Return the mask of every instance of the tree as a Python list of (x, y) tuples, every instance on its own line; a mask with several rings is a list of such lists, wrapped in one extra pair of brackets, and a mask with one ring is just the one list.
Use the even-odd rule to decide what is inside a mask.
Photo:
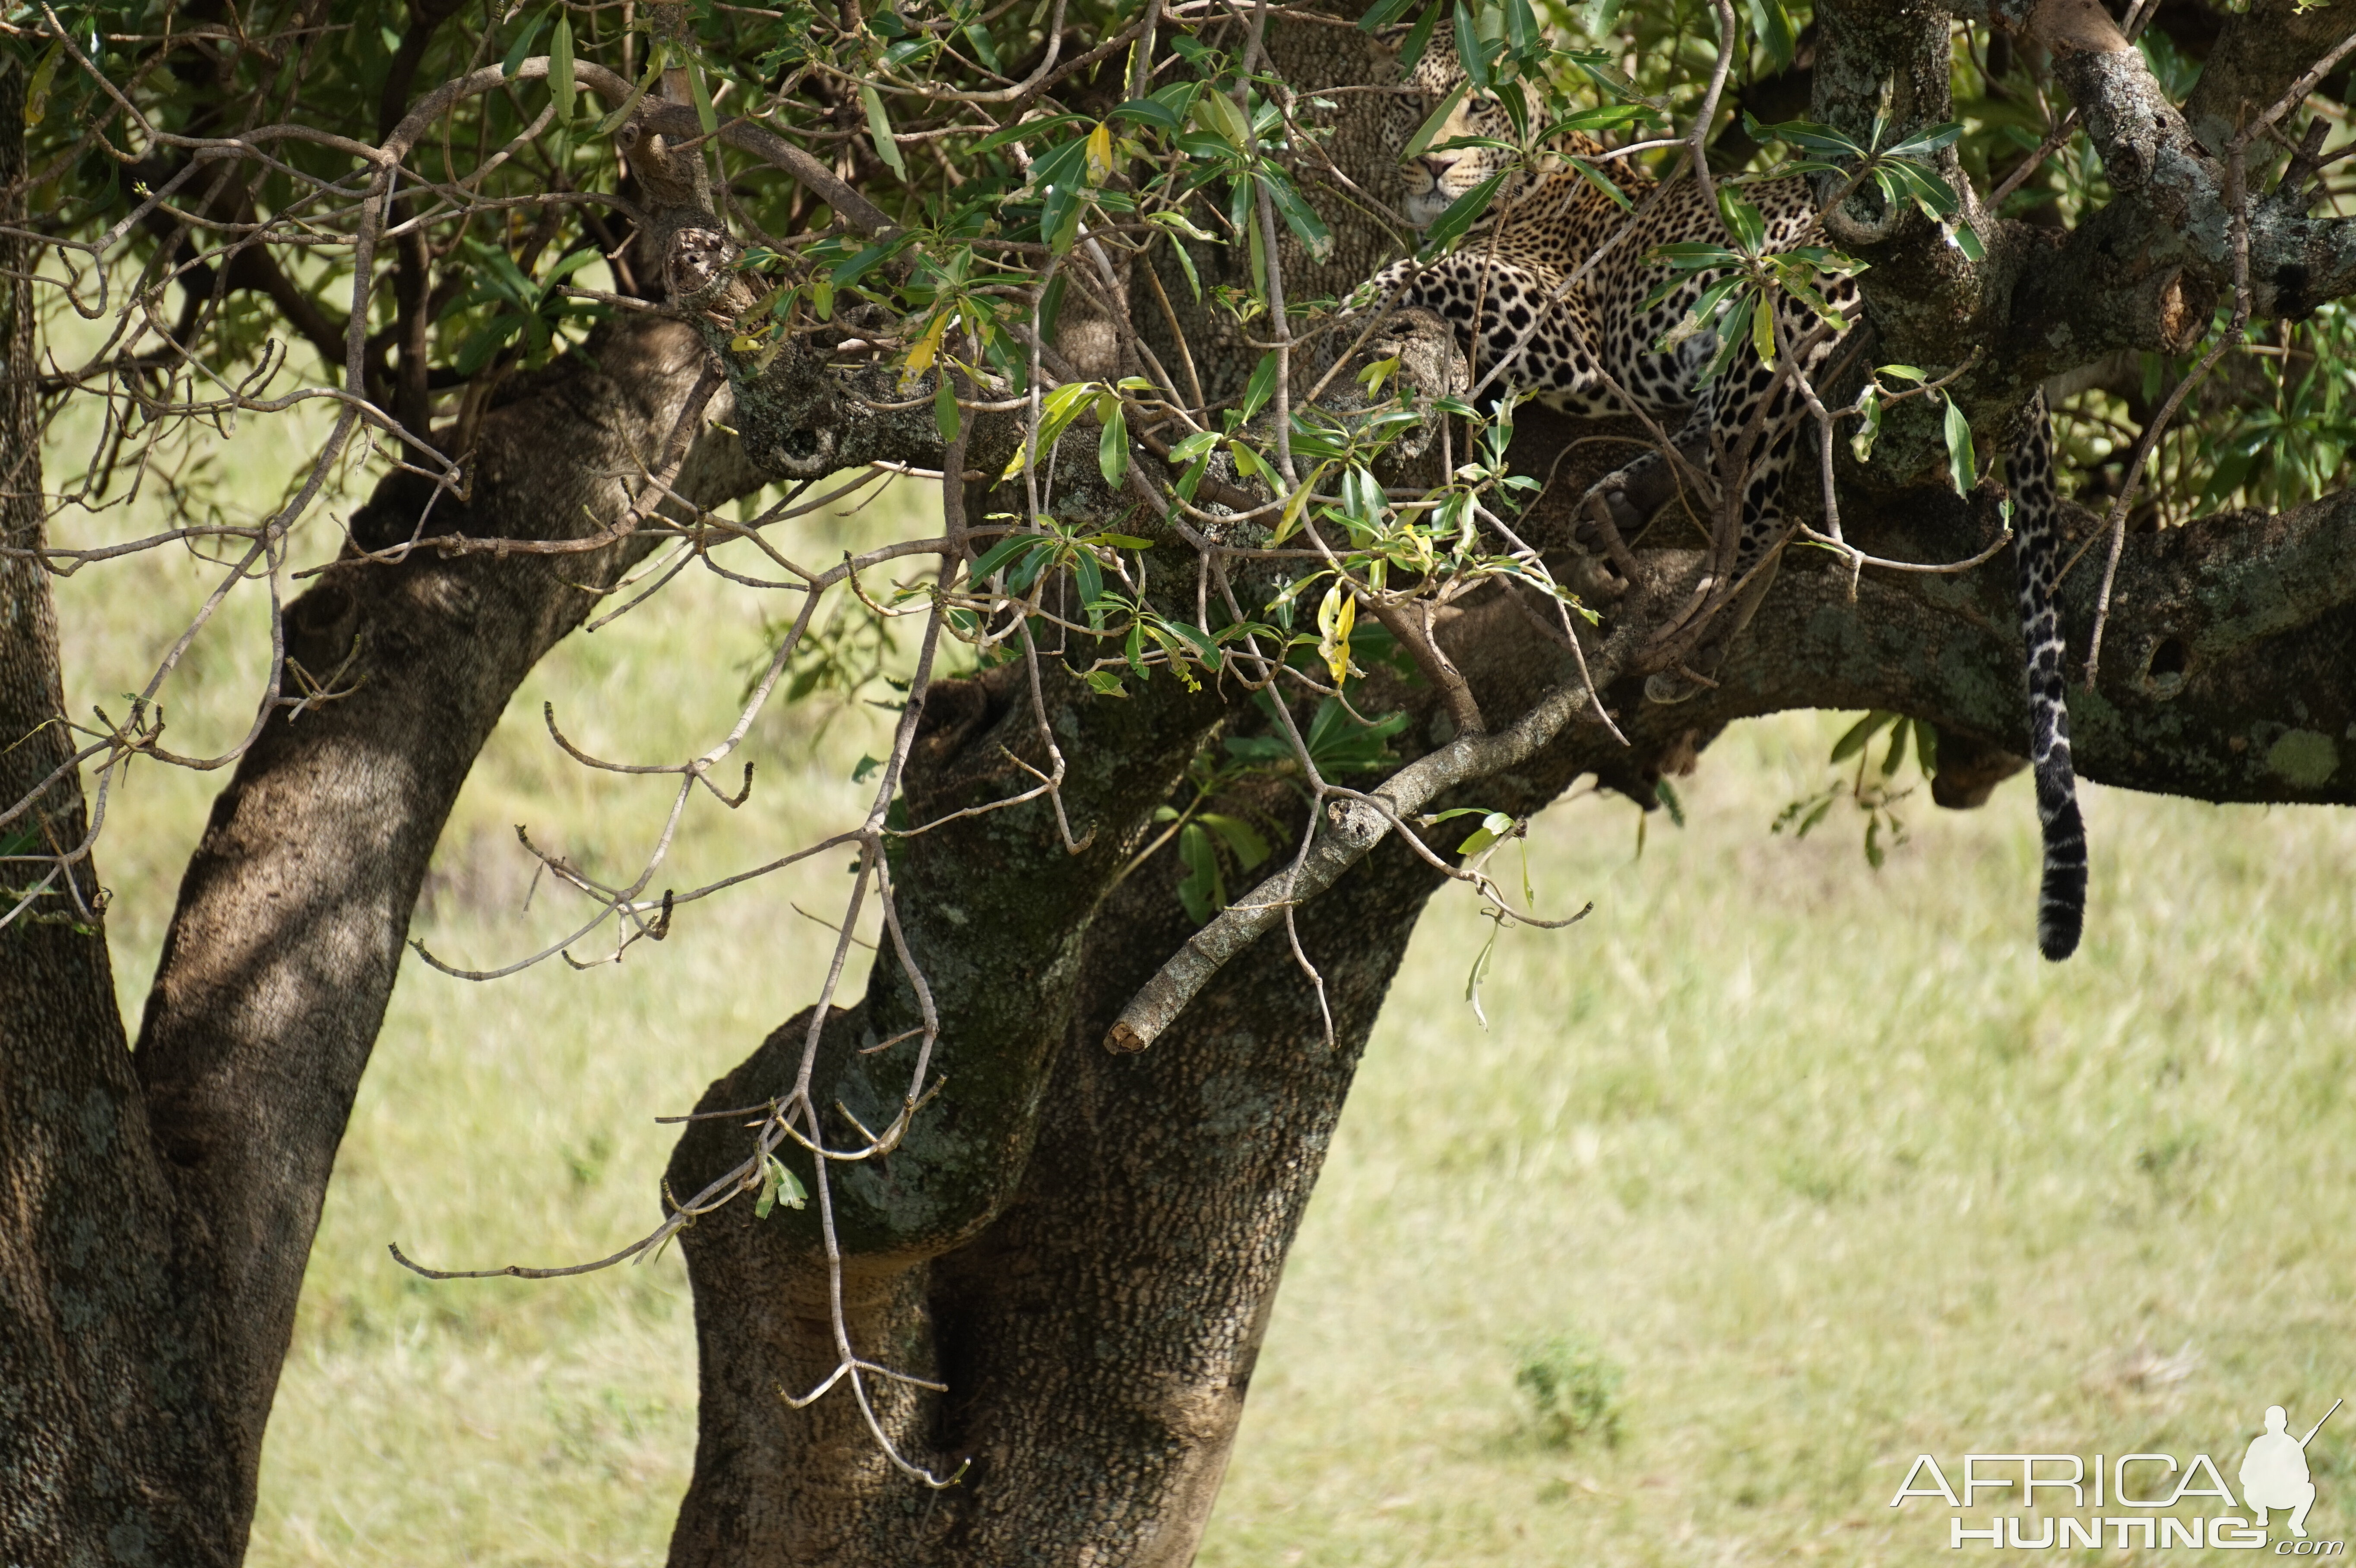
[[(2076, 1), (1576, 7), (1557, 47), (1524, 2), (1348, 11), (1165, 2), (882, 8), (218, 5), (20, 9), (5, 75), (8, 310), (0, 699), (0, 1540), (9, 1562), (233, 1562), (243, 1552), (261, 1442), (322, 1196), (444, 816), (519, 680), (564, 635), (744, 539), (802, 600), (746, 709), (775, 699), (823, 603), (923, 625), (868, 817), (802, 852), (857, 855), (844, 924), (880, 902), (889, 952), (856, 1000), (828, 989), (708, 1092), (665, 1174), (661, 1223), (618, 1257), (679, 1241), (694, 1281), (701, 1367), (701, 1441), (674, 1562), (1186, 1562), (1216, 1490), (1283, 1260), (1384, 992), (1425, 899), (1453, 879), (1515, 918), (1483, 855), (1581, 774), (1646, 802), (1732, 719), (1800, 706), (1904, 715), (1948, 805), (1978, 805), (2020, 745), (2017, 628), (2001, 544), (2000, 487), (1978, 464), (2040, 387), (2062, 393), (2085, 563), (2064, 584), (2082, 773), (2218, 800), (2344, 801), (2355, 588), (2341, 485), (2356, 251), (2310, 98), (2346, 99), (2351, 8), (2259, 0), (2235, 16), (2170, 0), (2124, 20)], [(1710, 554), (1656, 524), (1618, 598), (1583, 605), (1570, 519), (1600, 462), (1572, 422), (1461, 398), (1434, 323), (1335, 317), (1329, 304), (1413, 240), (1393, 219), (1398, 59), (1445, 26), (1538, 126), (1598, 106), (1665, 178), (1700, 155), (1728, 181), (1809, 155), (1841, 267), (1858, 269), (1873, 348), (1827, 376), (1789, 509), (1810, 531), (1702, 697), (1666, 708), (1641, 693), (1707, 624), (1686, 613)], [(166, 743), (166, 663), (125, 710), (88, 722), (64, 713), (47, 577), (166, 543), (203, 549), (273, 603), (271, 674), (243, 744), (198, 759)], [(135, 1044), (114, 1009), (96, 845), (108, 793), (131, 760), (233, 771), (192, 862)], [(204, 427), (329, 400), (334, 432), (270, 516), (228, 520), (193, 486), (169, 537), (87, 547), (59, 537)], [(856, 485), (912, 472), (939, 484), (944, 529), (824, 569), (793, 563), (763, 530)], [(655, 941), (725, 888), (663, 888), (660, 847), (623, 887), (545, 858), (587, 911), (573, 945)], [(667, 773), (684, 810), (726, 804), (739, 729)], [(107, 414), (79, 474), (38, 477), (47, 423), (91, 403)], [(347, 530), (297, 532), (348, 464), (378, 478)], [(786, 497), (745, 524), (712, 508), (776, 484)], [(78, 359), (63, 329), (70, 309), (103, 334)]]

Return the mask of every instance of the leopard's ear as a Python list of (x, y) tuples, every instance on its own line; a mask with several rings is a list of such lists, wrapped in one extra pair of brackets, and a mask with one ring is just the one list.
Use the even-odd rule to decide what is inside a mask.
[(1387, 77), (1396, 77), (1401, 74), (1399, 61), (1405, 39), (1413, 28), (1412, 20), (1384, 24), (1365, 34), (1368, 52), (1373, 57), (1378, 70)]
[[(1395, 58), (1401, 53), (1406, 40), (1416, 30), (1422, 14), (1429, 8), (1429, 0), (1410, 0), (1410, 4), (1398, 17), (1365, 31), (1365, 35), (1380, 54)], [(1443, 25), (1431, 30), (1435, 40), (1445, 29), (1446, 15), (1444, 11), (1439, 21)]]

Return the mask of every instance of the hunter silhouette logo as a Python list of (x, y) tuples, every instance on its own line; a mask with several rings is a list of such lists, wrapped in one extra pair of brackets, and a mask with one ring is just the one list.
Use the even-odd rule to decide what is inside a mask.
[[(2309, 1446), (2343, 1402), (2337, 1400), (2302, 1436), (2292, 1430), (2287, 1411), (2278, 1404), (2265, 1410), (2264, 1430), (2249, 1442), (2233, 1485), (2208, 1454), (2134, 1453), (2117, 1456), (2020, 1452), (1968, 1454), (1943, 1465), (1935, 1455), (1919, 1454), (1889, 1507), (1935, 1499), (1948, 1509), (1949, 1548), (2028, 1549), (2266, 1550), (2278, 1556), (2342, 1556), (2346, 1541), (2310, 1540), (2306, 1524), (2318, 1495), (2309, 1461)], [(2286, 1514), (2287, 1537), (2270, 1540), (2269, 1514)]]
[(2316, 1496), (2306, 1456), (2306, 1447), (2343, 1401), (2337, 1401), (2302, 1438), (2292, 1439), (2287, 1431), (2287, 1414), (2283, 1406), (2269, 1406), (2265, 1414), (2265, 1432), (2252, 1441), (2239, 1472), (2244, 1505), (2252, 1511), (2256, 1528), (2265, 1528), (2268, 1509), (2290, 1509), (2288, 1526), (2294, 1537), (2304, 1541), (2308, 1535), (2303, 1525)]

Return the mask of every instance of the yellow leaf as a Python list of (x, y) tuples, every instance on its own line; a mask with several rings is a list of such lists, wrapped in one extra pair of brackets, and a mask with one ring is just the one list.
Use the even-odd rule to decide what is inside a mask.
[(924, 335), (911, 349), (903, 373), (902, 387), (904, 391), (929, 369), (938, 353), (949, 319), (950, 312), (942, 312), (934, 317)]
[(1108, 122), (1099, 123), (1088, 136), (1086, 145), (1086, 159), (1090, 185), (1102, 186), (1108, 181), (1113, 171), (1112, 136)]
[(761, 340), (751, 335), (740, 335), (732, 339), (730, 346), (732, 351), (740, 354), (755, 352), (761, 346)]
[(1338, 581), (1328, 592), (1320, 606), (1318, 617), (1320, 631), (1319, 655), (1324, 659), (1337, 686), (1344, 682), (1350, 672), (1350, 635), (1355, 623), (1355, 600), (1346, 585)]

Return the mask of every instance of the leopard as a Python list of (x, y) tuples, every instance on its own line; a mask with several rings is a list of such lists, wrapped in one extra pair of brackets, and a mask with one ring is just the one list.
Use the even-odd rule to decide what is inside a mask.
[[(1713, 454), (1726, 454), (1741, 496), (1730, 602), (1679, 665), (1646, 679), (1648, 701), (1679, 703), (1703, 690), (1765, 595), (1787, 535), (1779, 497), (1811, 412), (1800, 379), (1764, 362), (1746, 333), (1714, 377), (1708, 373), (1721, 348), (1716, 324), (1686, 320), (1722, 272), (1674, 273), (1660, 248), (1679, 243), (1726, 244), (1730, 229), (1701, 179), (1682, 172), (1661, 183), (1581, 130), (1547, 137), (1548, 154), (1526, 165), (1481, 141), (1513, 144), (1515, 131), (1493, 90), (1471, 83), (1447, 40), (1436, 37), (1411, 67), (1390, 123), (1403, 155), (1414, 128), (1466, 89), (1425, 150), (1402, 160), (1401, 217), (1420, 231), (1494, 176), (1505, 176), (1483, 217), (1453, 251), (1391, 262), (1351, 293), (1344, 315), (1384, 307), (1424, 310), (1446, 322), (1470, 364), (1475, 396), (1493, 404), (1521, 394), (1570, 415), (1684, 416), (1672, 440), (1680, 462), (1655, 449), (1595, 483), (1580, 500), (1576, 544), (1633, 568), (1623, 539), (1677, 490), (1680, 471), (1706, 477)], [(2076, 795), (2064, 687), (2065, 645), (2055, 599), (2062, 542), (2050, 417), (2040, 390), (2021, 410), (2007, 464), (2026, 664), (2030, 765), (2043, 846), (2037, 942), (2047, 960), (2067, 959), (2082, 938), (2088, 875), (2087, 838)], [(1775, 296), (1775, 344), (1806, 378), (1831, 363), (1863, 322), (1866, 303), (1852, 276), (1819, 271), (1815, 280), (1826, 314), (1779, 290)], [(1744, 183), (1740, 193), (1760, 214), (1763, 253), (1821, 242), (1816, 197), (1806, 177), (1797, 175)]]

